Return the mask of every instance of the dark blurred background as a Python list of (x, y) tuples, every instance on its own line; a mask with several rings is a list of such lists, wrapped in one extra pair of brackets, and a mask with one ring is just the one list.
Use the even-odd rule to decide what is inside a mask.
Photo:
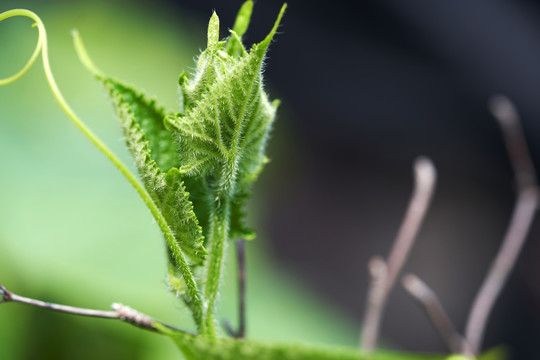
[[(439, 180), (433, 204), (405, 270), (421, 276), (436, 292), (458, 328), (463, 329), (470, 306), (504, 234), (512, 209), (515, 195), (512, 172), (497, 125), (486, 110), (488, 97), (502, 92), (514, 101), (520, 113), (535, 163), (540, 166), (540, 4), (531, 0), (380, 1), (334, 2), (292, 0), (270, 54), (265, 72), (269, 97), (283, 100), (268, 152), (272, 160), (256, 187), (251, 213), (261, 238), (251, 245), (255, 258), (272, 262), (267, 267), (253, 270), (253, 277), (270, 277), (276, 293), (252, 298), (252, 313), (261, 308), (270, 323), (252, 318), (254, 337), (304, 340), (354, 345), (363, 312), (368, 279), (366, 265), (371, 255), (387, 255), (412, 191), (412, 161), (419, 155), (428, 155), (438, 168)], [(91, 90), (67, 91), (69, 100), (98, 132), (122, 153), (120, 136), (105, 102), (104, 118), (83, 95), (87, 91), (98, 101), (104, 101), (99, 89), (77, 64), (66, 34), (70, 27), (79, 27), (91, 54), (102, 68), (157, 95), (174, 108), (174, 79), (204, 44), (206, 22), (214, 8), (220, 16), (223, 35), (232, 24), (241, 2), (195, 1), (113, 2), (55, 1), (41, 2), (0, 0), (0, 10), (27, 6), (40, 11), (51, 32), (51, 55), (61, 87), (80, 86)], [(65, 193), (65, 204), (72, 204), (83, 190), (76, 187), (66, 194), (65, 188), (80, 180), (103, 186), (86, 190), (107, 200), (123, 186), (122, 180), (87, 146), (51, 104), (52, 117), (59, 124), (52, 133), (40, 120), (24, 120), (17, 126), (7, 116), (23, 118), (18, 107), (0, 97), (0, 137), (11, 158), (34, 146), (44, 169), (74, 167), (64, 185), (58, 183), (54, 170), (42, 192), (56, 190)], [(536, 222), (519, 262), (493, 312), (486, 335), (485, 348), (505, 343), (515, 359), (535, 359), (540, 330), (540, 226)], [(397, 287), (390, 298), (381, 333), (388, 346), (399, 349), (443, 352), (447, 350), (421, 310), (402, 289)], [(7, 205), (0, 222), (28, 221), (28, 208), (17, 206), (44, 173), (27, 169), (36, 162), (28, 159), (28, 165), (14, 164), (2, 177), (3, 185), (12, 188), (25, 178), (21, 192), (3, 198)], [(28, 234), (13, 224), (0, 231), (0, 251), (9, 251), (15, 267), (26, 268)], [(282, 2), (258, 0), (246, 43), (261, 41), (270, 28)], [(47, 156), (29, 138), (57, 137), (59, 130), (82, 155), (92, 165), (69, 158), (61, 165), (51, 161), (67, 144), (52, 140), (58, 149)], [(24, 29), (28, 44), (22, 51), (1, 51), (2, 78), (17, 69), (31, 51), (34, 33)], [(42, 80), (38, 90), (28, 82), (0, 89), (0, 95), (12, 97), (16, 88), (28, 96), (26, 107), (39, 95), (41, 107), (53, 102)], [(141, 219), (149, 218), (128, 188), (117, 206), (118, 215), (135, 206)], [(114, 223), (99, 234), (114, 241), (111, 231), (124, 238), (133, 221), (129, 215), (123, 228)], [(36, 288), (25, 276), (35, 278), (37, 272), (16, 271), (20, 279), (12, 284), (28, 283), (27, 292)], [(0, 49), (21, 35), (13, 29), (8, 38), (0, 23)], [(59, 54), (55, 67), (55, 42), (59, 53), (64, 53), (77, 75), (67, 74)], [(68, 256), (75, 251), (59, 241), (45, 265), (61, 250)], [(224, 295), (226, 312), (234, 313), (234, 295)], [(88, 281), (108, 278), (116, 269), (89, 276)], [(295, 320), (295, 313), (313, 303), (313, 311)], [(69, 260), (58, 266), (58, 275), (74, 266)], [(107, 171), (114, 184), (110, 186), (97, 171)], [(127, 289), (125, 302), (134, 305), (131, 296), (142, 296)], [(84, 216), (91, 216), (103, 204), (93, 204)], [(155, 242), (156, 259), (161, 259), (161, 243)], [(44, 221), (50, 232), (58, 231), (54, 223)], [(90, 230), (101, 225), (105, 219), (96, 219)], [(154, 288), (165, 293), (162, 279)], [(41, 80), (40, 70), (34, 69), (31, 75)], [(147, 224), (153, 237), (157, 237), (151, 223)], [(75, 291), (83, 298), (89, 289)], [(157, 268), (155, 277), (162, 276), (162, 268)], [(74, 84), (74, 75), (85, 79)], [(83, 230), (72, 225), (77, 236)], [(111, 255), (112, 268), (118, 259)]]

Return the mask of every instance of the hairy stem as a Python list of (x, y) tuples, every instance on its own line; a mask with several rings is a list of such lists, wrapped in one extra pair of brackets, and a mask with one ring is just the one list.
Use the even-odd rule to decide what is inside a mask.
[[(17, 74), (5, 79), (0, 79), (0, 85), (6, 85), (15, 81), (26, 73), (38, 56), (40, 50), (42, 55), (43, 67), (48, 84), (56, 100), (60, 107), (73, 123), (84, 135), (93, 144), (106, 156), (128, 181), (133, 187), (142, 199), (156, 220), (165, 237), (167, 243), (172, 252), (186, 283), (187, 292), (195, 310), (195, 318), (202, 313), (202, 303), (197, 286), (195, 282), (191, 271), (167, 223), (156, 205), (146, 190), (136, 177), (120, 159), (88, 128), (69, 105), (63, 96), (56, 83), (50, 66), (48, 52), (47, 36), (45, 28), (40, 18), (34, 13), (28, 10), (20, 9), (15, 9), (4, 12), (0, 14), (0, 21), (15, 16), (22, 16), (27, 17), (35, 21), (35, 25), (38, 29), (38, 43), (35, 50), (27, 64)], [(76, 33), (74, 35), (76, 47), (79, 51), (84, 50)], [(86, 65), (89, 60), (87, 55), (84, 59)]]
[(206, 279), (204, 291), (205, 309), (201, 333), (211, 338), (217, 337), (215, 313), (216, 309), (216, 304), (219, 293), (225, 259), (225, 253), (228, 240), (229, 229), (230, 209), (231, 204), (229, 198), (224, 198), (223, 200), (216, 202), (216, 206), (211, 215), (209, 226), (209, 235), (208, 242), (210, 250), (206, 265)]

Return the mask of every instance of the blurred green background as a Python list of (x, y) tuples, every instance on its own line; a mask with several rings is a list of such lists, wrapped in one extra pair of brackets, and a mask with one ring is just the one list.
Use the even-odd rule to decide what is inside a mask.
[[(121, 302), (150, 315), (182, 327), (192, 328), (191, 320), (180, 302), (167, 291), (165, 281), (166, 263), (165, 248), (158, 229), (142, 202), (116, 169), (75, 128), (57, 106), (46, 84), (40, 62), (23, 79), (14, 84), (0, 88), (0, 153), (2, 167), (0, 171), (0, 282), (15, 293), (54, 302), (92, 308), (106, 309), (113, 302)], [(55, 2), (2, 0), (0, 11), (18, 7), (31, 9), (40, 15), (48, 30), (51, 62), (57, 81), (67, 100), (81, 117), (126, 163), (131, 164), (113, 111), (101, 87), (78, 62), (71, 43), (70, 29), (78, 28), (95, 63), (106, 72), (144, 89), (147, 94), (154, 95), (169, 109), (176, 109), (176, 79), (181, 70), (193, 68), (193, 59), (205, 45), (206, 19), (186, 11), (180, 18), (154, 6), (130, 6), (129, 2), (91, 1)], [(82, 318), (35, 309), (18, 304), (1, 304), (0, 309), (0, 359), (172, 359), (180, 356), (169, 340), (115, 321)], [(250, 337), (271, 340), (297, 340), (355, 345), (357, 327), (306, 290), (301, 284), (267, 259), (266, 235), (260, 232), (258, 240), (248, 244), (248, 331)], [(33, 50), (37, 35), (29, 19), (17, 17), (0, 22), (0, 78), (11, 75), (21, 67)], [(235, 265), (229, 263), (225, 289), (221, 297), (221, 316), (236, 323)], [(262, 204), (251, 202), (251, 223), (255, 228)], [(281, 148), (286, 147), (287, 134), (278, 129), (275, 140)], [(279, 164), (279, 150), (270, 156)], [(269, 78), (271, 97), (276, 98)], [(287, 121), (285, 113), (277, 125)], [(223, 31), (232, 24), (222, 24)]]

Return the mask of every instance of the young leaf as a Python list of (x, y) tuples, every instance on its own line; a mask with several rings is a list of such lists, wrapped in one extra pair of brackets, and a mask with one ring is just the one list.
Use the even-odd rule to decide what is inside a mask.
[[(106, 87), (118, 113), (123, 132), (125, 136), (127, 145), (135, 160), (135, 164), (147, 190), (156, 204), (172, 232), (178, 248), (172, 248), (169, 244), (168, 249), (170, 263), (174, 265), (174, 270), (169, 270), (169, 282), (173, 290), (177, 292), (192, 311), (196, 323), (200, 323), (202, 315), (202, 309), (198, 300), (198, 289), (187, 288), (185, 282), (185, 265), (178, 261), (175, 251), (181, 251), (188, 261), (193, 274), (193, 266), (201, 266), (207, 253), (203, 246), (202, 230), (193, 211), (193, 207), (181, 178), (180, 172), (174, 166), (177, 160), (175, 142), (161, 123), (164, 116), (162, 110), (156, 107), (154, 102), (149, 101), (131, 88), (111, 78), (96, 76)], [(166, 175), (158, 165), (158, 161), (167, 170)], [(147, 140), (143, 126), (148, 130), (149, 140)], [(155, 159), (150, 147), (155, 150)]]
[(251, 195), (249, 191), (245, 191), (244, 193), (235, 195), (235, 199), (231, 204), (230, 221), (229, 238), (234, 239), (238, 239), (253, 240), (256, 236), (255, 231), (249, 228), (245, 225), (245, 220), (246, 214), (244, 209), (246, 201), (249, 197)]
[(100, 75), (96, 77), (101, 81), (108, 91), (117, 109), (125, 104), (131, 108), (131, 112), (135, 121), (141, 128), (148, 143), (148, 148), (152, 158), (163, 172), (166, 172), (173, 167), (178, 167), (178, 149), (175, 140), (170, 132), (166, 130), (163, 124), (165, 113), (163, 108), (158, 107), (155, 100), (148, 100), (141, 94), (137, 92), (131, 87), (120, 82), (112, 78)]
[[(266, 162), (264, 154), (266, 142), (279, 102), (270, 103), (262, 87), (261, 69), (266, 51), (277, 29), (284, 11), (284, 5), (270, 33), (261, 43), (254, 45), (251, 51), (231, 55), (224, 51), (225, 43), (216, 41), (216, 32), (217, 16), (213, 15), (209, 25), (209, 46), (199, 57), (196, 73), (191, 80), (185, 73), (180, 76), (181, 99), (183, 112), (166, 118), (166, 125), (178, 135), (181, 158), (180, 171), (184, 176), (206, 180), (216, 200), (227, 198), (236, 204), (234, 212), (239, 220), (242, 216), (242, 207), (250, 186)], [(243, 19), (237, 21), (240, 33), (247, 28), (251, 6), (248, 4), (239, 11)], [(247, 233), (243, 227), (231, 228), (231, 233), (237, 234)], [(238, 37), (230, 37), (228, 44), (234, 48)], [(242, 222), (234, 221), (233, 227)]]
[(201, 264), (206, 254), (203, 244), (202, 230), (194, 213), (189, 197), (177, 168), (178, 160), (176, 143), (172, 135), (163, 127), (163, 120), (165, 116), (162, 109), (156, 107), (154, 101), (148, 101), (143, 95), (139, 94), (133, 89), (116, 80), (99, 75), (97, 77), (104, 85), (108, 91), (119, 116), (126, 143), (135, 160), (136, 166), (147, 190), (157, 204), (179, 244), (180, 248), (193, 264)]
[[(253, 238), (255, 234), (244, 226), (243, 206), (248, 196), (250, 186), (260, 172), (267, 160), (264, 154), (266, 141), (274, 118), (278, 103), (271, 103), (263, 90), (261, 73), (264, 56), (281, 20), (286, 7), (284, 4), (270, 33), (261, 43), (254, 45), (249, 54), (241, 45), (240, 36), (234, 31), (228, 41), (219, 41), (219, 19), (214, 12), (208, 26), (208, 47), (201, 54), (198, 60), (196, 73), (191, 77), (184, 73), (179, 77), (181, 113), (167, 117), (165, 121), (166, 127), (176, 134), (179, 142), (180, 164), (179, 170), (189, 187), (194, 199), (202, 199), (199, 203), (207, 202), (200, 209), (196, 202), (195, 210), (199, 218), (208, 219), (204, 230), (210, 254), (205, 266), (205, 280), (203, 292), (205, 307), (202, 334), (210, 338), (217, 337), (215, 310), (222, 275), (226, 242), (231, 235)], [(247, 3), (240, 10), (235, 29), (241, 34), (246, 31), (253, 4)], [(228, 43), (234, 51), (227, 52)]]
[[(276, 32), (286, 6), (283, 6), (272, 29), (266, 38), (247, 52), (239, 39), (247, 29), (253, 5), (249, 0), (242, 6), (230, 38), (226, 41), (219, 41), (219, 19), (214, 12), (209, 22), (207, 49), (202, 52), (197, 63), (197, 71), (191, 78), (185, 73), (180, 74), (180, 114), (165, 116), (163, 111), (132, 88), (102, 74), (93, 65), (79, 43), (78, 49), (84, 63), (106, 87), (118, 112), (128, 147), (132, 154), (146, 190), (151, 199), (146, 203), (154, 208), (153, 215), (163, 220), (167, 226), (162, 228), (167, 239), (170, 260), (169, 283), (180, 294), (186, 289), (185, 301), (189, 304), (197, 304), (197, 309), (192, 309), (201, 333), (211, 338), (217, 336), (215, 316), (215, 308), (221, 280), (227, 239), (231, 236), (253, 239), (254, 233), (244, 225), (244, 204), (249, 195), (249, 188), (267, 161), (264, 151), (266, 142), (278, 105), (277, 101), (271, 103), (262, 88), (262, 64), (268, 47)], [(205, 280), (202, 287), (198, 288), (193, 280), (185, 288), (181, 277), (192, 278), (193, 267), (203, 263), (206, 254), (205, 245), (210, 249), (210, 255), (205, 264)], [(199, 299), (199, 290), (204, 298)], [(202, 243), (205, 236), (207, 244)]]
[(241, 38), (247, 30), (249, 25), (253, 8), (253, 1), (246, 1), (242, 6), (239, 11), (236, 18), (231, 35), (232, 35), (227, 44), (226, 51), (228, 55), (234, 56), (239, 54), (237, 53), (241, 51), (246, 52), (241, 41)]
[(100, 80), (108, 91), (118, 114), (127, 145), (135, 160), (135, 164), (146, 190), (140, 193), (163, 231), (171, 264), (169, 272), (170, 285), (180, 294), (192, 311), (196, 324), (200, 327), (203, 311), (203, 304), (200, 298), (200, 292), (193, 277), (194, 267), (202, 264), (206, 254), (203, 244), (202, 232), (178, 170), (177, 144), (163, 125), (164, 112), (162, 108), (156, 106), (155, 101), (150, 101), (131, 87), (104, 75), (95, 67), (89, 57), (78, 33), (74, 31), (75, 46), (82, 63)]

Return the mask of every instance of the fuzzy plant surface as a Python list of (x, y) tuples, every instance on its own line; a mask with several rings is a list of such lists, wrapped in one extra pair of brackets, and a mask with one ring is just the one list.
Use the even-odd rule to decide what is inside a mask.
[(285, 10), (283, 6), (273, 27), (267, 37), (247, 51), (240, 40), (247, 29), (253, 5), (250, 1), (243, 4), (228, 40), (219, 41), (219, 17), (214, 13), (209, 22), (207, 48), (199, 55), (195, 72), (191, 74), (183, 72), (179, 78), (180, 96), (178, 113), (169, 113), (136, 89), (99, 71), (91, 61), (84, 48), (80, 37), (75, 35), (76, 47), (83, 62), (105, 86), (117, 112), (127, 144), (145, 188), (157, 210), (156, 219), (164, 231), (170, 262), (168, 278), (171, 289), (179, 295), (191, 310), (196, 327), (200, 333), (212, 338), (217, 336), (215, 316), (216, 303), (223, 271), (224, 255), (229, 239), (252, 239), (256, 234), (245, 225), (244, 205), (249, 196), (250, 187), (266, 164), (265, 147), (279, 101), (270, 102), (263, 89), (262, 68), (266, 52), (275, 34)]
[[(39, 31), (38, 43), (32, 57), (21, 71), (8, 79), (0, 80), (0, 85), (11, 83), (23, 75), (41, 53), (46, 77), (59, 104), (74, 123), (105, 155), (123, 174), (141, 197), (154, 217), (165, 238), (169, 261), (168, 278), (169, 287), (190, 310), (197, 330), (196, 334), (168, 327), (156, 321), (149, 327), (172, 339), (186, 359), (258, 360), (317, 359), (369, 359), (380, 360), (433, 359), (464, 360), (463, 356), (416, 354), (377, 350), (368, 356), (358, 349), (296, 344), (272, 344), (226, 336), (216, 322), (217, 301), (223, 274), (226, 247), (232, 238), (254, 239), (255, 233), (245, 225), (245, 207), (251, 188), (267, 162), (265, 148), (279, 102), (270, 100), (264, 89), (262, 71), (267, 51), (276, 33), (286, 7), (282, 7), (272, 28), (263, 40), (246, 49), (241, 39), (248, 27), (253, 7), (252, 0), (242, 5), (232, 29), (224, 41), (220, 38), (218, 17), (214, 12), (208, 26), (207, 47), (198, 57), (195, 70), (191, 73), (182, 72), (179, 78), (179, 107), (177, 112), (169, 112), (137, 89), (100, 71), (92, 62), (78, 33), (74, 32), (75, 47), (82, 62), (104, 86), (118, 115), (127, 146), (135, 162), (138, 178), (87, 128), (65, 101), (54, 80), (49, 64), (45, 28), (37, 15), (27, 10), (11, 10), (0, 14), (0, 20), (15, 16), (27, 16), (35, 21)], [(495, 360), (503, 358), (503, 352), (495, 351), (479, 358)]]

